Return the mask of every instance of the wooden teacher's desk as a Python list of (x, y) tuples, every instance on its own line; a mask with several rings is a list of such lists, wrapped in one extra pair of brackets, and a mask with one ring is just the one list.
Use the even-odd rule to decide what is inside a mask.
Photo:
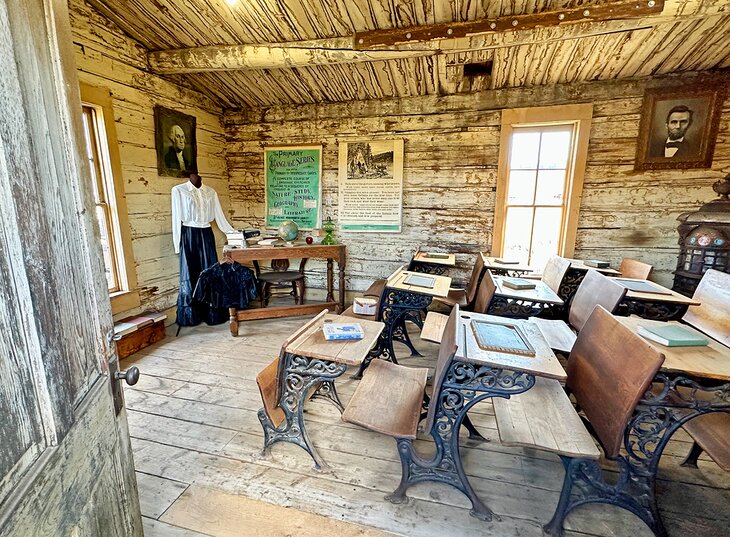
[[(291, 246), (251, 246), (247, 248), (224, 247), (223, 256), (239, 263), (252, 263), (256, 261), (279, 259), (307, 259), (314, 258), (327, 259), (327, 294), (325, 302), (310, 303), (306, 304), (237, 310), (231, 307), (230, 315), (230, 330), (233, 337), (238, 335), (238, 321), (305, 315), (317, 313), (325, 309), (335, 310), (339, 312), (344, 311), (345, 295), (345, 278), (346, 250), (345, 245), (317, 245), (295, 244)], [(339, 274), (338, 287), (339, 294), (337, 302), (334, 297), (334, 275), (333, 260), (337, 261)]]

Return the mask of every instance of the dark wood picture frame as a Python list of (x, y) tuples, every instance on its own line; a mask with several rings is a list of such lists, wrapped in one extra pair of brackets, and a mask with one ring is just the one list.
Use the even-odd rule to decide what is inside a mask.
[[(634, 170), (706, 168), (711, 167), (715, 143), (719, 126), (721, 109), (725, 96), (725, 91), (721, 87), (704, 84), (669, 88), (650, 88), (645, 91)], [(672, 138), (682, 134), (680, 142), (675, 142), (677, 148), (673, 155), (666, 143), (670, 141), (669, 123), (670, 115), (674, 122)], [(679, 121), (686, 122), (690, 123), (685, 127), (676, 127)]]
[[(196, 117), (187, 114), (160, 106), (154, 106), (155, 144), (156, 149), (158, 174), (162, 176), (181, 177), (186, 170), (197, 170)], [(173, 139), (182, 131), (183, 147), (181, 152), (177, 151)], [(180, 162), (180, 155), (182, 159), (182, 166)], [(170, 131), (174, 130), (175, 135)]]

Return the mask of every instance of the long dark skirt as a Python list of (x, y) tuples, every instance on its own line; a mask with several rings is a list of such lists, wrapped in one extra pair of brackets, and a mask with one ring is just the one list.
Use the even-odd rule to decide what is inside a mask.
[(177, 305), (177, 325), (182, 326), (194, 326), (204, 322), (210, 325), (220, 324), (229, 319), (227, 308), (214, 308), (193, 298), (193, 293), (201, 272), (218, 262), (217, 253), (214, 235), (211, 228), (199, 228), (182, 226), (180, 244), (180, 290)]

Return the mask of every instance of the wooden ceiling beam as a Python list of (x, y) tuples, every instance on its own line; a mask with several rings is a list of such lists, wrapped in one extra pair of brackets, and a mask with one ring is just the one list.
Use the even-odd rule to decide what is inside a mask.
[(430, 25), (361, 32), (355, 33), (353, 47), (357, 50), (375, 50), (379, 48), (409, 43), (426, 43), (438, 40), (473, 36), (483, 34), (510, 32), (521, 30), (570, 24), (592, 22), (600, 22), (638, 18), (661, 14), (664, 7), (664, 0), (619, 0), (614, 2), (594, 5), (585, 5), (575, 8), (520, 15), (506, 16), (476, 21), (443, 23)]
[(270, 44), (212, 46), (150, 52), (148, 58), (151, 70), (158, 74), (176, 74), (217, 71), (226, 71), (246, 69), (254, 70), (305, 67), (317, 65), (325, 65), (368, 62), (429, 56), (439, 53), (438, 49), (425, 47), (421, 49), (364, 51), (352, 50), (352, 37)]

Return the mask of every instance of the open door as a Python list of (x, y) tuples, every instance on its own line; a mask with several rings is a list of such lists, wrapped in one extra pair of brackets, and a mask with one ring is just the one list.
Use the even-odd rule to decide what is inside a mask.
[(143, 535), (125, 411), (115, 412), (109, 368), (116, 368), (115, 348), (111, 340), (113, 325), (93, 210), (88, 163), (82, 160), (81, 111), (66, 0), (5, 0), (0, 3), (0, 536), (22, 537), (131, 537)]

